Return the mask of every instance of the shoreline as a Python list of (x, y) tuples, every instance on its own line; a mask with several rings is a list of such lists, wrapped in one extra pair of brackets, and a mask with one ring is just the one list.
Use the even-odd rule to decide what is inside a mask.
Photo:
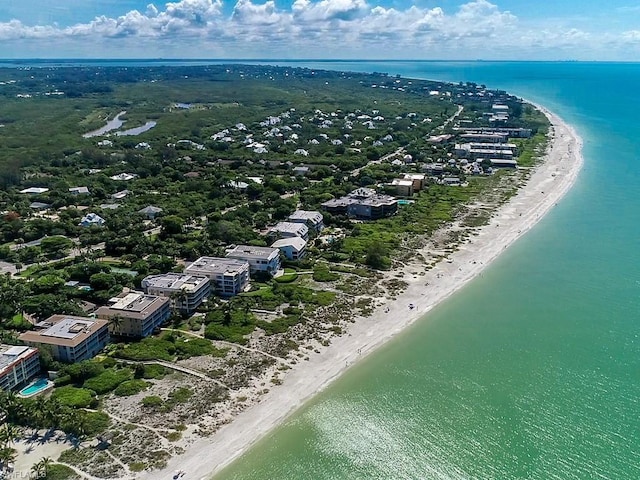
[[(525, 184), (504, 204), (498, 207), (487, 224), (483, 226), (471, 237), (461, 243), (455, 252), (447, 256), (452, 261), (441, 261), (423, 275), (413, 275), (405, 269), (407, 288), (394, 299), (385, 303), (389, 310), (377, 308), (370, 317), (359, 317), (343, 335), (333, 338), (331, 344), (319, 353), (309, 353), (309, 361), (300, 362), (285, 375), (280, 386), (275, 387), (257, 403), (243, 411), (230, 423), (220, 428), (212, 437), (200, 439), (190, 446), (184, 454), (171, 458), (163, 470), (144, 473), (137, 478), (150, 480), (169, 476), (176, 470), (185, 470), (191, 478), (205, 480), (211, 478), (239, 457), (287, 418), (312, 397), (326, 388), (347, 369), (405, 329), (476, 277), (510, 245), (532, 228), (572, 187), (583, 164), (581, 139), (573, 128), (547, 109), (525, 99), (529, 103), (544, 113), (551, 123), (548, 146), (542, 162), (536, 166)], [(408, 311), (406, 306), (412, 303), (417, 307)]]

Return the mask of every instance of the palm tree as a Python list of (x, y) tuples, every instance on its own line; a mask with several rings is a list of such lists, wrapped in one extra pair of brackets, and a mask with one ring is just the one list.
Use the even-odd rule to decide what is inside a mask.
[(37, 397), (33, 403), (33, 407), (32, 416), (34, 423), (39, 427), (46, 427), (47, 413), (47, 407), (48, 401), (44, 397), (40, 396), (41, 397)]
[(15, 438), (19, 436), (22, 430), (17, 426), (13, 424), (9, 423), (5, 423), (3, 428), (0, 431), (0, 442), (6, 447), (10, 446), (14, 442)]
[(34, 474), (36, 478), (47, 478), (49, 471), (50, 467), (53, 463), (53, 460), (49, 457), (44, 457), (34, 465), (31, 470)]
[(109, 321), (109, 329), (111, 333), (118, 335), (123, 322), (123, 318), (119, 315), (117, 314), (109, 318), (108, 323)]
[(178, 317), (181, 304), (186, 304), (188, 294), (185, 288), (183, 288), (178, 291), (174, 292), (170, 295), (171, 303), (173, 312), (172, 312), (175, 317)]
[(0, 464), (1, 466), (0, 471), (5, 469), (9, 464), (14, 462), (17, 455), (17, 451), (13, 448), (5, 446), (0, 448)]

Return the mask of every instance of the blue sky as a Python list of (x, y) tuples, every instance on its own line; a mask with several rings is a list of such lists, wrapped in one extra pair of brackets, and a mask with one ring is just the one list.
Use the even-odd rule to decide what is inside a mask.
[(0, 58), (36, 57), (45, 58), (79, 57), (142, 58), (146, 57), (219, 58), (369, 58), (450, 59), (617, 60), (640, 61), (640, 0), (555, 0), (551, 1), (507, 0), (177, 0), (170, 2), (154, 2), (135, 0), (0, 0)]

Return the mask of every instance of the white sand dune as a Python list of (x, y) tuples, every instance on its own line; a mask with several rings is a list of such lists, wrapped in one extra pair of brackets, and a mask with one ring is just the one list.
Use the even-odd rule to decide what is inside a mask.
[[(147, 480), (171, 478), (176, 469), (186, 470), (189, 479), (207, 479), (234, 460), (310, 398), (326, 387), (351, 365), (387, 341), (477, 276), (507, 247), (536, 224), (572, 186), (583, 163), (581, 152), (582, 142), (575, 130), (549, 111), (539, 106), (553, 124), (551, 141), (544, 162), (537, 167), (526, 184), (504, 205), (500, 207), (487, 225), (449, 257), (452, 262), (442, 262), (422, 276), (409, 280), (409, 287), (395, 300), (388, 303), (389, 310), (378, 308), (371, 317), (360, 318), (349, 328), (348, 333), (333, 339), (332, 344), (319, 354), (311, 353), (309, 361), (300, 362), (285, 375), (281, 386), (275, 387), (257, 403), (239, 414), (234, 421), (220, 429), (214, 436), (197, 441), (184, 454), (171, 459), (164, 471), (144, 472), (139, 478)], [(412, 303), (417, 307), (411, 310), (407, 306)]]

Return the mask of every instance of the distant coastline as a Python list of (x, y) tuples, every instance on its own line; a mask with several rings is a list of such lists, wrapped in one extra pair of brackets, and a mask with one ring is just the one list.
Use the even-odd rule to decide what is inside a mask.
[[(284, 377), (282, 385), (274, 389), (259, 402), (238, 415), (233, 422), (222, 427), (213, 437), (200, 440), (193, 444), (185, 454), (172, 458), (164, 470), (144, 473), (140, 479), (151, 480), (181, 468), (195, 478), (206, 478), (221, 471), (295, 411), (305, 402), (327, 387), (348, 368), (388, 341), (477, 276), (510, 245), (532, 228), (572, 187), (583, 164), (582, 141), (574, 129), (559, 117), (542, 106), (533, 104), (547, 116), (552, 125), (549, 135), (549, 145), (543, 162), (538, 165), (524, 186), (506, 203), (498, 208), (489, 223), (481, 228), (476, 234), (460, 245), (457, 251), (449, 256), (449, 261), (439, 263), (425, 275), (409, 279), (409, 287), (394, 300), (387, 302), (384, 309), (378, 308), (371, 317), (358, 318), (346, 334), (336, 338), (324, 351), (310, 357), (309, 361), (298, 364)], [(414, 309), (406, 309), (409, 304), (416, 305)]]

